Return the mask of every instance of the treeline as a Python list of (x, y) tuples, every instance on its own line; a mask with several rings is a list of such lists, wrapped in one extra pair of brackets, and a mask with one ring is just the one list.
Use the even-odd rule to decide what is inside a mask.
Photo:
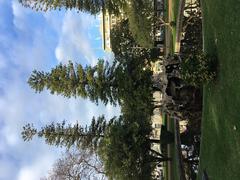
[[(152, 96), (153, 89), (152, 74), (150, 67), (150, 61), (158, 56), (156, 49), (141, 48), (135, 40), (134, 35), (130, 29), (129, 20), (125, 19), (114, 28), (111, 34), (112, 49), (115, 56), (112, 64), (100, 59), (95, 66), (84, 66), (70, 61), (66, 64), (60, 64), (53, 68), (48, 73), (40, 70), (34, 70), (29, 78), (28, 83), (32, 89), (39, 93), (46, 89), (52, 94), (56, 94), (69, 98), (71, 97), (88, 99), (97, 104), (101, 101), (105, 106), (109, 103), (113, 105), (119, 105), (121, 109), (121, 116), (106, 120), (104, 116), (93, 117), (90, 126), (84, 127), (80, 124), (69, 124), (64, 121), (61, 123), (52, 123), (44, 126), (40, 129), (35, 128), (33, 124), (28, 124), (23, 127), (22, 136), (25, 141), (30, 141), (35, 136), (44, 139), (47, 144), (55, 146), (67, 147), (67, 149), (76, 148), (98, 156), (104, 167), (104, 172), (109, 179), (127, 179), (131, 180), (148, 179), (152, 179), (152, 172), (156, 164), (171, 159), (151, 149), (152, 140), (150, 139), (152, 130), (151, 123), (151, 116), (153, 111)], [(93, 14), (97, 14), (101, 9), (106, 9), (110, 12), (118, 14), (119, 6), (122, 9), (130, 8), (129, 1), (66, 1), (22, 0), (21, 3), (26, 7), (30, 7), (37, 10), (66, 9), (75, 9)], [(139, 7), (145, 4), (139, 1)]]
[(29, 84), (37, 93), (47, 89), (53, 94), (57, 94), (66, 97), (78, 97), (87, 98), (97, 104), (101, 100), (105, 105), (109, 103), (120, 106), (122, 114), (118, 117), (114, 117), (110, 120), (105, 119), (104, 116), (93, 118), (91, 124), (87, 127), (83, 127), (79, 124), (72, 125), (65, 122), (47, 125), (38, 130), (29, 124), (25, 126), (22, 135), (24, 140), (31, 140), (35, 134), (40, 138), (44, 138), (47, 144), (58, 146), (63, 146), (68, 148), (75, 147), (88, 150), (98, 154), (104, 165), (104, 170), (109, 178), (120, 179), (141, 179), (141, 177), (145, 179), (151, 179), (151, 174), (156, 162), (170, 160), (166, 157), (152, 154), (151, 145), (151, 115), (153, 111), (152, 96), (152, 82), (151, 77), (152, 73), (150, 69), (146, 67), (145, 54), (138, 54), (126, 51), (124, 54), (115, 55), (114, 63), (110, 65), (102, 60), (99, 60), (98, 64), (94, 66), (87, 66), (83, 68), (79, 63), (74, 65), (71, 61), (67, 64), (61, 64), (52, 69), (50, 72), (46, 72), (34, 70), (28, 81)]

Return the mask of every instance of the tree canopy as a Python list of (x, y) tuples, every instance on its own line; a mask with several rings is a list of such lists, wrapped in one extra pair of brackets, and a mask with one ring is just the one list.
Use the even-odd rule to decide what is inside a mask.
[(135, 117), (134, 121), (125, 115), (121, 116), (117, 121), (115, 121), (106, 133), (105, 137), (101, 140), (100, 145), (98, 151), (100, 158), (103, 162), (106, 174), (110, 179), (122, 180), (123, 179), (135, 180), (144, 179), (151, 179), (151, 174), (157, 162), (167, 161), (171, 159), (158, 153), (151, 149), (151, 139), (148, 137), (151, 132), (151, 126), (149, 121), (148, 121), (143, 113), (138, 112), (133, 116)]
[(57, 146), (70, 148), (71, 147), (78, 147), (84, 149), (88, 149), (92, 151), (96, 150), (98, 146), (100, 139), (104, 137), (104, 133), (107, 129), (113, 122), (115, 118), (110, 119), (109, 123), (105, 120), (104, 116), (101, 116), (96, 119), (94, 116), (91, 122), (91, 125), (84, 127), (83, 127), (77, 123), (73, 125), (69, 124), (66, 125), (65, 120), (61, 123), (52, 123), (41, 128), (41, 130), (36, 129), (33, 125), (29, 124), (25, 125), (23, 128), (22, 134), (22, 138), (26, 141), (31, 141), (34, 136), (38, 136), (40, 138), (44, 138), (44, 139), (47, 144)]
[(116, 90), (117, 85), (114, 76), (114, 71), (115, 65), (110, 66), (102, 60), (99, 60), (97, 65), (92, 67), (87, 65), (84, 69), (81, 64), (76, 64), (74, 68), (72, 61), (67, 64), (60, 64), (53, 68), (50, 73), (41, 71), (34, 70), (29, 78), (28, 83), (36, 92), (40, 92), (44, 90), (44, 88), (48, 89), (53, 94), (59, 94), (69, 98), (72, 97), (77, 97), (88, 98), (92, 101), (98, 103), (99, 98), (105, 105), (109, 102), (113, 104), (117, 101), (118, 97), (114, 94)]
[(31, 8), (37, 10), (44, 11), (53, 10), (70, 9), (75, 9), (79, 11), (87, 12), (91, 14), (98, 14), (100, 11), (105, 9), (109, 11), (110, 13), (119, 14), (119, 9), (126, 4), (126, 0), (93, 0), (95, 1), (87, 0), (19, 0), (20, 3), (25, 7)]
[[(84, 69), (81, 64), (73, 65), (72, 61), (67, 64), (59, 64), (49, 72), (46, 72), (34, 70), (29, 78), (28, 83), (32, 89), (33, 89), (37, 92), (41, 92), (46, 88), (53, 94), (61, 95), (68, 98), (73, 97), (77, 97), (88, 98), (92, 101), (98, 104), (99, 99), (105, 104), (110, 103), (114, 105), (121, 103), (124, 98), (130, 93), (139, 92), (143, 99), (148, 98), (151, 92), (152, 81), (151, 78), (151, 71), (148, 69), (144, 70), (145, 65), (143, 60), (141, 56), (134, 56), (127, 54), (124, 57), (122, 56), (115, 59), (114, 63), (110, 65), (102, 60), (98, 61), (97, 65), (93, 66), (86, 66)], [(131, 87), (134, 92), (130, 92)]]
[(23, 127), (22, 136), (25, 141), (30, 141), (34, 135), (44, 139), (47, 144), (57, 146), (61, 146), (69, 148), (76, 148), (93, 153), (98, 154), (101, 161), (104, 167), (104, 172), (110, 179), (123, 180), (121, 179), (137, 180), (142, 178), (147, 180), (151, 178), (151, 173), (157, 162), (167, 161), (171, 159), (151, 149), (152, 140), (150, 139), (151, 127), (148, 117), (144, 112), (136, 112), (128, 116), (129, 115), (122, 115), (117, 118), (111, 119), (108, 123), (102, 115), (96, 119), (93, 117), (91, 125), (84, 128), (78, 124), (72, 125), (65, 125), (66, 122), (47, 125), (38, 130), (29, 124)]
[(160, 53), (159, 49), (155, 48), (151, 48), (141, 47), (141, 46), (134, 37), (133, 34), (130, 29), (129, 20), (127, 19), (123, 19), (122, 21), (117, 24), (113, 26), (110, 32), (110, 36), (112, 52), (116, 55), (114, 56), (123, 56), (127, 54), (131, 54), (136, 57), (137, 56), (141, 56), (142, 60), (148, 61), (156, 59), (160, 54)]

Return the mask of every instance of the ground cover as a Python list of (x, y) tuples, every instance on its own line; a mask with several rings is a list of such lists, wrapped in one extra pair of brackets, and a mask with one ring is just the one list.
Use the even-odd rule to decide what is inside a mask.
[[(172, 159), (171, 164), (170, 168), (171, 166), (171, 176), (170, 180), (179, 180), (179, 176), (178, 165), (177, 156), (176, 145), (177, 144), (173, 143), (171, 144), (170, 145), (170, 156)], [(169, 128), (169, 132), (170, 131), (174, 133), (175, 128), (174, 124), (174, 120), (170, 118), (168, 118), (169, 123), (170, 121), (169, 126), (170, 124)]]
[[(168, 175), (168, 170), (169, 170), (168, 166), (168, 162), (163, 162), (163, 171), (164, 177), (167, 177)], [(165, 127), (167, 124), (167, 116), (164, 112), (162, 115), (162, 123)]]
[[(172, 13), (172, 21), (175, 22), (176, 22), (177, 18), (178, 10), (179, 0), (172, 0), (172, 5), (171, 9)], [(176, 26), (172, 26), (172, 36), (173, 42), (177, 41), (176, 40)], [(174, 51), (174, 47), (175, 43), (174, 42), (173, 44), (173, 49)]]
[(203, 109), (202, 132), (202, 138), (200, 158), (200, 168), (198, 176), (200, 180), (204, 169), (208, 173), (209, 179), (214, 180), (239, 180), (240, 176), (239, 166), (240, 168), (240, 119), (239, 114), (240, 100), (240, 96), (238, 93), (240, 90), (240, 32), (239, 34), (240, 26), (239, 15), (240, 3), (238, 3), (234, 0), (223, 1), (219, 0), (205, 0), (203, 3), (204, 25), (204, 48), (205, 52), (217, 56), (218, 60), (218, 76), (216, 81), (204, 87), (204, 100)]

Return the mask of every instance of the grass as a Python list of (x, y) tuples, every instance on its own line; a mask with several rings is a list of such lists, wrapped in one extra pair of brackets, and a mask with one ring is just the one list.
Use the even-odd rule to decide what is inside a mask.
[(199, 179), (201, 179), (202, 170), (206, 170), (210, 180), (240, 180), (240, 160), (240, 115), (239, 111), (240, 103), (240, 78), (240, 25), (239, 17), (240, 13), (240, 3), (234, 0), (223, 1), (219, 0), (203, 0), (204, 24), (204, 48), (207, 53), (218, 56), (218, 76), (215, 82), (204, 87), (204, 100), (203, 109), (202, 132), (202, 140), (201, 145)]
[[(172, 21), (175, 22), (176, 22), (178, 13), (179, 0), (172, 0)], [(173, 26), (172, 29), (172, 33), (173, 45), (173, 49), (174, 51), (174, 47), (176, 39), (176, 26)]]
[[(169, 171), (168, 167), (167, 162), (163, 162), (163, 171), (165, 178), (168, 174), (168, 169)], [(167, 123), (167, 116), (164, 112), (162, 115), (162, 121), (163, 125), (165, 125), (166, 127)]]
[[(176, 145), (177, 144), (174, 143), (170, 144), (170, 157), (172, 158), (171, 165), (171, 180), (179, 180), (179, 176), (178, 165), (177, 167), (178, 163), (176, 157), (177, 156), (176, 152), (177, 154), (176, 149)], [(170, 121), (169, 126), (170, 124), (169, 128), (169, 132), (170, 131), (174, 133), (174, 128), (175, 130), (174, 123), (173, 119), (168, 118), (168, 121)]]
[[(172, 158), (172, 161), (170, 163), (170, 167), (168, 166), (168, 162), (164, 162), (164, 173), (165, 177), (168, 177), (168, 174), (171, 173), (170, 175), (170, 179), (173, 180), (178, 180), (179, 174), (177, 166), (176, 156), (176, 152), (175, 145), (174, 143), (172, 144), (170, 144), (170, 152), (168, 156)], [(174, 125), (173, 120), (166, 116), (168, 115), (164, 114), (163, 115), (163, 125), (167, 125), (169, 120), (169, 131), (174, 132)]]

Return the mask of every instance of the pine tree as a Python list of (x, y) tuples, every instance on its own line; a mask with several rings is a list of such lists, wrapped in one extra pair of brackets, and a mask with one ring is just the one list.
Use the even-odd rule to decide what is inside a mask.
[(94, 149), (95, 151), (98, 146), (100, 139), (104, 137), (105, 131), (111, 126), (115, 119), (115, 117), (113, 118), (108, 122), (106, 121), (104, 116), (101, 116), (96, 119), (94, 116), (93, 118), (90, 126), (83, 127), (77, 123), (73, 125), (69, 124), (68, 124), (64, 121), (61, 123), (52, 123), (41, 128), (41, 130), (37, 130), (33, 125), (34, 124), (28, 124), (23, 127), (22, 136), (23, 140), (26, 141), (31, 141), (34, 136), (38, 136), (40, 138), (44, 138), (46, 143), (47, 144), (57, 146), (71, 148), (69, 147), (75, 146), (83, 149), (87, 149), (93, 151)]
[(116, 93), (116, 89), (117, 85), (116, 78), (114, 78), (115, 74), (115, 65), (109, 66), (109, 64), (104, 62), (103, 60), (99, 60), (98, 64), (92, 67), (87, 65), (84, 69), (81, 64), (76, 64), (74, 68), (72, 61), (65, 65), (61, 64), (52, 69), (50, 73), (46, 73), (42, 71), (38, 71), (34, 70), (29, 78), (28, 83), (32, 89), (33, 89), (37, 92), (40, 92), (44, 90), (44, 88), (48, 89), (53, 94), (63, 95), (65, 97), (77, 97), (88, 98), (92, 101), (96, 103), (100, 100), (105, 104), (109, 102), (115, 105), (119, 97)]
[(77, 0), (19, 0), (20, 3), (25, 7), (34, 9), (38, 11), (42, 11), (55, 10), (60, 9), (58, 10), (65, 9), (75, 9), (79, 11), (87, 12), (91, 14), (96, 14), (100, 12), (101, 10), (106, 9), (112, 14), (112, 13), (117, 14), (119, 14), (119, 10), (123, 5), (127, 3), (126, 0)]

